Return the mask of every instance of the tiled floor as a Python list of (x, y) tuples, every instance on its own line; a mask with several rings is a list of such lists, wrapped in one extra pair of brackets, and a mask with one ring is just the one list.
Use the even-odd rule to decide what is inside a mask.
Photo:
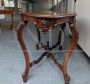
[[(22, 80), (22, 76), (21, 75), (24, 70), (24, 66), (25, 66), (23, 55), (20, 47), (16, 38), (16, 34), (15, 31), (11, 31), (10, 29), (2, 29), (0, 35), (0, 84), (24, 84)], [(29, 74), (29, 78), (26, 84), (64, 84), (63, 76), (61, 71), (54, 65), (50, 59), (46, 58), (45, 58), (37, 65), (36, 65), (32, 68), (31, 69)], [(68, 66), (68, 71), (71, 77), (71, 79), (70, 84), (90, 84), (90, 59), (81, 52), (83, 51), (78, 51), (78, 47), (77, 49), (76, 47), (72, 54), (69, 61)], [(31, 61), (39, 57), (44, 50), (41, 49), (37, 51), (35, 48), (35, 41), (31, 39), (33, 38), (28, 38), (29, 35), (25, 33), (24, 32), (24, 37), (28, 37), (24, 40), (26, 40), (26, 42), (31, 59)], [(58, 61), (62, 62), (63, 57), (63, 54), (65, 53), (56, 51), (56, 57)], [(66, 45), (64, 45), (63, 49), (67, 48), (66, 47)], [(66, 39), (65, 44), (67, 44), (68, 40), (67, 41)]]

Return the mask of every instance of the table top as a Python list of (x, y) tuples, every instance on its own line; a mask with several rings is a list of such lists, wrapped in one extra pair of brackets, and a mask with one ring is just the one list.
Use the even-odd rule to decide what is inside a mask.
[(55, 12), (51, 12), (50, 11), (46, 12), (26, 12), (21, 14), (23, 15), (32, 17), (43, 18), (56, 18), (69, 17), (76, 16), (76, 14), (72, 13), (61, 13), (57, 12), (59, 13)]
[(0, 14), (11, 14), (15, 11), (14, 10), (8, 9), (0, 9)]

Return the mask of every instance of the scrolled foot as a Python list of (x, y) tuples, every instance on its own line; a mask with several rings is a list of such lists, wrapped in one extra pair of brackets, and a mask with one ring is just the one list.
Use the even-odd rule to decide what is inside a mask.
[(65, 84), (69, 84), (70, 82), (70, 77), (67, 73), (64, 78), (65, 78)]
[(65, 81), (65, 84), (69, 84), (70, 82), (70, 76), (68, 76)]
[(36, 48), (38, 51), (39, 47), (39, 44), (36, 44)]
[(23, 74), (22, 73), (22, 78), (24, 83), (27, 82), (27, 75)]
[[(30, 67), (26, 67), (25, 71), (22, 75), (23, 81), (26, 82), (27, 82), (29, 71)], [(29, 65), (30, 65), (30, 64), (29, 63)]]

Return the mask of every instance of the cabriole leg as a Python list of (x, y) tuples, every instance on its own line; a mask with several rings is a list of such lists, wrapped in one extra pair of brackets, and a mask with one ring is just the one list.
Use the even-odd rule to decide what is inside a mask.
[(74, 48), (75, 48), (78, 41), (78, 37), (79, 39), (78, 34), (76, 30), (76, 26), (75, 17), (72, 18), (72, 23), (70, 24), (70, 28), (72, 35), (72, 39), (68, 48), (65, 54), (64, 60), (63, 63), (63, 73), (65, 81), (65, 84), (69, 84), (70, 80), (70, 76), (68, 75), (67, 68), (67, 64), (70, 56)]
[(19, 42), (24, 55), (25, 60), (26, 64), (25, 70), (22, 76), (24, 82), (28, 81), (27, 80), (28, 75), (30, 67), (30, 61), (28, 52), (25, 44), (23, 38), (23, 31), (25, 24), (24, 22), (21, 22), (17, 30), (17, 37)]

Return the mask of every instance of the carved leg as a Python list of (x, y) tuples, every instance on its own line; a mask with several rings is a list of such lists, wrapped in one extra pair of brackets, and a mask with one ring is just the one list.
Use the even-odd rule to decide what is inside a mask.
[(37, 33), (38, 43), (36, 44), (36, 48), (38, 51), (40, 43), (41, 39), (40, 36), (40, 32), (38, 28), (36, 29)]
[(59, 46), (59, 50), (62, 50), (63, 43), (64, 39), (63, 40), (64, 36), (64, 31), (66, 24), (67, 23), (65, 23), (61, 25), (61, 29), (59, 33), (58, 40)]
[(70, 24), (70, 28), (72, 35), (72, 39), (70, 44), (68, 48), (66, 53), (65, 54), (64, 60), (63, 63), (63, 73), (65, 81), (65, 84), (69, 84), (70, 80), (70, 77), (67, 72), (67, 64), (70, 56), (78, 41), (78, 37), (79, 39), (78, 34), (76, 30), (75, 18), (73, 16), (72, 20), (72, 24)]
[(22, 76), (24, 82), (28, 81), (27, 80), (28, 75), (30, 67), (30, 62), (29, 55), (27, 49), (23, 40), (23, 31), (25, 24), (25, 22), (22, 22), (19, 26), (19, 28), (17, 30), (17, 37), (23, 52), (26, 64), (25, 70)]

